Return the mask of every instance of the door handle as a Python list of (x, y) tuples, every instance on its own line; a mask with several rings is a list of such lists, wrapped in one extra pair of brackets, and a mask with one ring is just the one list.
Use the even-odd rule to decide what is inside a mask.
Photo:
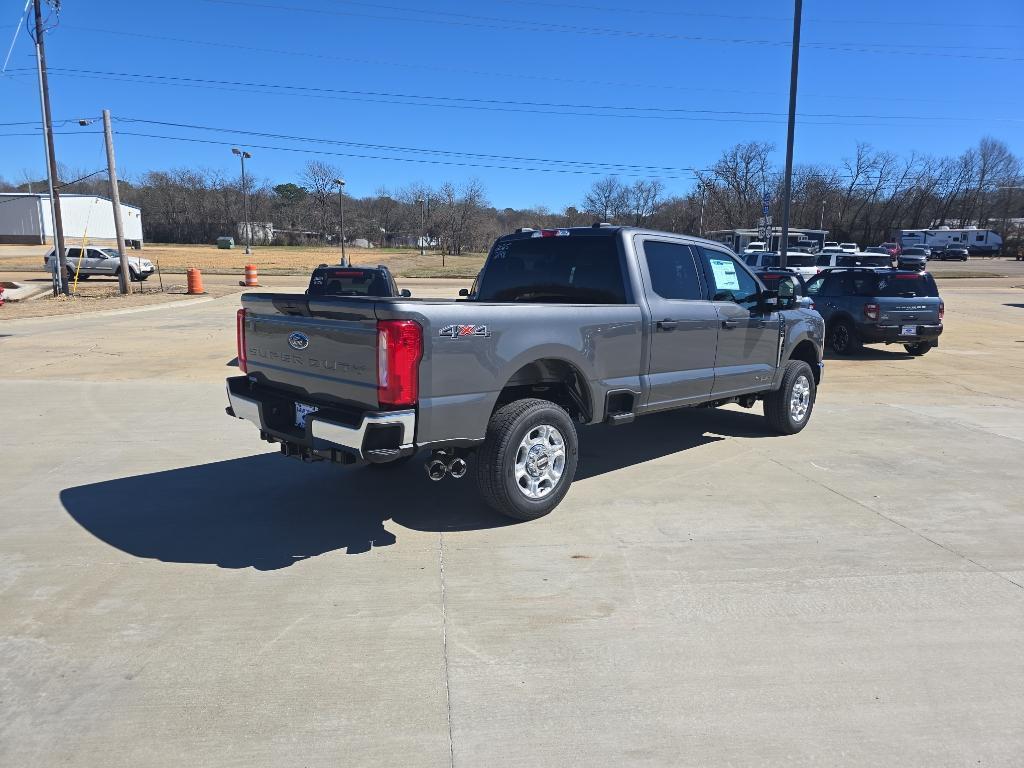
[(663, 320), (657, 321), (656, 325), (659, 330), (674, 330), (678, 324), (677, 320), (665, 319)]
[(722, 329), (730, 329), (735, 328), (740, 326), (741, 321), (736, 319), (726, 319), (721, 322)]

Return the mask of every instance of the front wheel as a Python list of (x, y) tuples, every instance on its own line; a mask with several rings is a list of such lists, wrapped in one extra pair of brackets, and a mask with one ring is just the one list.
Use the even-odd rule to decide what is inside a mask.
[(903, 344), (908, 354), (915, 356), (921, 356), (927, 353), (933, 346), (931, 342), (916, 342), (918, 343), (907, 344)]
[(575, 426), (566, 411), (550, 401), (537, 399), (523, 399), (505, 405), (493, 414), (488, 424), (485, 441), (477, 456), (477, 480), (480, 491), (486, 503), (500, 513), (519, 520), (534, 520), (551, 512), (565, 496), (575, 475), (578, 459), (578, 442)]
[(773, 429), (778, 433), (788, 435), (800, 432), (806, 425), (810, 418), (816, 398), (816, 385), (810, 365), (803, 360), (791, 360), (786, 364), (780, 388), (766, 395), (764, 401), (764, 415)]

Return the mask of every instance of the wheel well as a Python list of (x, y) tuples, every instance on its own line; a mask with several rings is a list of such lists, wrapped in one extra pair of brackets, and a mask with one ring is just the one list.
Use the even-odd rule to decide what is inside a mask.
[(811, 368), (816, 383), (820, 383), (820, 377), (821, 371), (816, 346), (809, 340), (805, 339), (796, 345), (790, 356), (790, 360), (801, 360), (808, 363)]
[(494, 407), (494, 411), (510, 402), (528, 397), (550, 400), (565, 409), (574, 420), (584, 423), (590, 421), (593, 416), (593, 406), (589, 389), (583, 376), (577, 368), (564, 360), (554, 359), (541, 359), (523, 366), (511, 377), (502, 390)]

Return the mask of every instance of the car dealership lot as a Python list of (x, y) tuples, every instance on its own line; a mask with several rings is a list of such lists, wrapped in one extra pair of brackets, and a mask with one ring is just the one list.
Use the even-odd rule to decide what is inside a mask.
[[(235, 296), (132, 312), (0, 322), (0, 412), (4, 510), (0, 543), (0, 763), (14, 765), (525, 765), (1017, 765), (1024, 750), (1024, 296), (1018, 279), (940, 281), (948, 311), (940, 348), (912, 359), (899, 347), (871, 347), (856, 359), (828, 359), (813, 422), (795, 438), (768, 437), (757, 406), (653, 416), (628, 426), (582, 429), (580, 477), (559, 509), (537, 522), (516, 524), (485, 510), (469, 479), (431, 484), (418, 463), (390, 472), (304, 464), (276, 456), (247, 423), (226, 418), (223, 378), (233, 372)], [(418, 296), (453, 295), (464, 283), (399, 282)]]

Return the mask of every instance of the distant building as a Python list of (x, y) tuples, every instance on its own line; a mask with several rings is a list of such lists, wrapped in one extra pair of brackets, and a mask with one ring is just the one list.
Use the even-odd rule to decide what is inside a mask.
[[(272, 222), (249, 222), (248, 227), (251, 234), (251, 244), (256, 245), (268, 245), (273, 242), (275, 233), (274, 227)], [(244, 221), (237, 224), (237, 234), (236, 241), (241, 244), (247, 243), (246, 234), (246, 229), (247, 225)]]
[[(707, 235), (708, 239), (717, 241), (727, 245), (737, 253), (741, 253), (751, 242), (763, 242), (762, 232), (758, 229), (734, 229), (714, 231)], [(820, 249), (828, 237), (829, 231), (818, 229), (789, 228), (788, 237), (789, 241), (788, 248), (797, 247), (801, 241), (809, 241)], [(771, 233), (771, 242), (767, 244), (767, 251), (777, 251), (781, 237), (781, 227), (773, 227)]]
[[(48, 194), (32, 193), (0, 193), (0, 243), (31, 245), (53, 244), (53, 236), (50, 200)], [(109, 199), (98, 196), (65, 193), (60, 195), (61, 210), (64, 234), (68, 241), (78, 242), (87, 237), (89, 241), (116, 241), (116, 236), (112, 204)], [(143, 241), (141, 211), (138, 207), (121, 204), (125, 241), (140, 248)]]

